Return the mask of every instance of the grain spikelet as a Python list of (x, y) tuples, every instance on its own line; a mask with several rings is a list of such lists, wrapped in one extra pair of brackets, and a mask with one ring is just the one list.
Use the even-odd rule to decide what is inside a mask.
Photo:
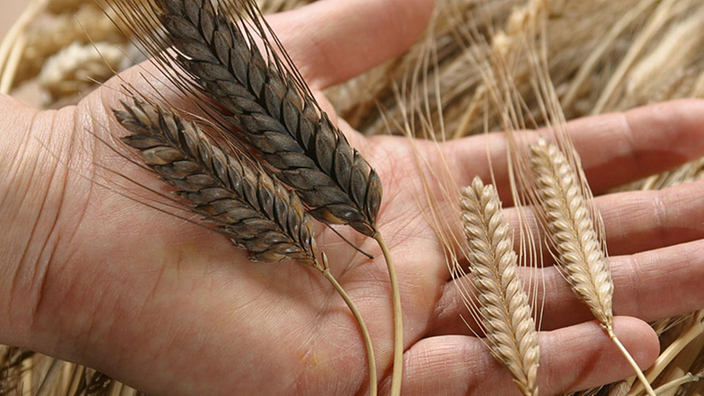
[(508, 223), (505, 221), (497, 193), (492, 185), (485, 186), (477, 176), (470, 187), (465, 188), (462, 193), (461, 206), (464, 229), (469, 245), (469, 258), (474, 287), (477, 292), (484, 331), (491, 345), (492, 354), (509, 370), (521, 392), (527, 396), (538, 396), (537, 376), (539, 357), (538, 335), (526, 294), (517, 273), (517, 256), (513, 249), (513, 243)]
[(343, 288), (331, 274), (325, 254), (321, 263), (318, 258), (312, 221), (296, 194), (286, 189), (281, 182), (271, 177), (260, 167), (250, 163), (248, 159), (226, 153), (208, 139), (199, 126), (174, 113), (136, 99), (133, 104), (123, 103), (124, 111), (115, 111), (116, 118), (133, 134), (121, 139), (128, 145), (138, 150), (145, 163), (165, 181), (176, 188), (193, 212), (204, 216), (204, 220), (228, 237), (239, 247), (247, 250), (254, 261), (271, 262), (292, 259), (320, 270), (349, 307), (362, 332), (369, 364), (370, 394), (376, 395), (377, 380), (375, 360), (369, 332), (358, 310)]
[(270, 262), (292, 259), (322, 270), (322, 266), (318, 263), (312, 223), (296, 195), (290, 192), (260, 169), (241, 158), (226, 154), (209, 140), (197, 125), (159, 107), (135, 100), (134, 104), (124, 103), (125, 111), (115, 111), (117, 118), (133, 134), (122, 139), (128, 145), (138, 150), (145, 163), (176, 189), (190, 204), (193, 211), (204, 216), (206, 220), (232, 239), (237, 246), (250, 252), (252, 260)]

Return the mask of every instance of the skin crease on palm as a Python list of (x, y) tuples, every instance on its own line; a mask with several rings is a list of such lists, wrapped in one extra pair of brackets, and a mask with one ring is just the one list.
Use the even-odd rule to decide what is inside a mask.
[[(226, 238), (132, 201), (91, 181), (118, 187), (122, 179), (95, 166), (95, 162), (152, 186), (157, 182), (94, 139), (124, 133), (109, 112), (122, 97), (115, 79), (74, 107), (44, 113), (24, 107), (7, 96), (0, 99), (0, 226), (0, 343), (29, 348), (93, 367), (154, 395), (306, 394), (363, 394), (367, 388), (366, 357), (357, 327), (342, 300), (318, 272), (292, 262), (272, 264), (251, 263)], [(409, 141), (395, 137), (364, 138), (338, 119), (343, 132), (377, 170), (384, 184), (384, 200), (378, 221), (396, 262), (402, 295), (405, 336), (404, 395), (517, 394), (509, 376), (459, 318), (465, 312), (446, 267), (440, 243), (418, 207), (419, 170)], [(658, 354), (658, 339), (646, 322), (699, 309), (704, 305), (704, 260), (699, 252), (704, 246), (703, 182), (656, 191), (604, 195), (596, 199), (605, 221), (615, 284), (615, 331), (643, 368), (651, 364)], [(270, 19), (276, 31), (314, 91), (342, 82), (404, 51), (420, 35), (432, 12), (432, 0), (338, 0), (321, 2)], [(690, 100), (660, 104), (627, 112), (574, 121), (568, 125), (595, 193), (704, 156), (704, 102)], [(546, 279), (546, 306), (541, 337), (540, 390), (545, 396), (600, 385), (632, 375), (630, 368), (552, 266), (536, 270)], [(330, 258), (332, 269), (366, 318), (377, 354), (381, 393), (389, 392), (392, 353), (392, 312), (388, 276), (376, 245), (348, 231), (344, 233), (378, 258), (368, 261), (321, 227), (317, 242)], [(506, 189), (503, 136), (497, 134), (452, 141), (441, 146), (459, 184), (467, 184), (476, 174), (488, 181), (487, 146), (493, 158), (500, 189)], [(138, 69), (123, 73), (122, 78), (148, 91)], [(431, 164), (441, 161), (433, 145), (417, 142)]]

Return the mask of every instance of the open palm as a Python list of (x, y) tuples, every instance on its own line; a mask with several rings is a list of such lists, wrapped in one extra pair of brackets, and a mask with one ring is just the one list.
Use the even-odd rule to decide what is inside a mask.
[[(1, 99), (0, 212), (0, 303), (0, 341), (86, 364), (150, 393), (174, 395), (235, 394), (355, 394), (367, 391), (366, 357), (358, 329), (342, 300), (318, 272), (292, 262), (272, 264), (252, 263), (224, 237), (145, 206), (95, 183), (121, 186), (123, 180), (103, 166), (152, 185), (151, 178), (94, 138), (123, 133), (109, 111), (120, 103), (117, 80), (72, 107), (55, 112), (39, 112), (23, 107), (7, 96)], [(459, 316), (465, 311), (446, 266), (441, 243), (419, 208), (420, 174), (411, 142), (397, 137), (364, 138), (340, 120), (342, 131), (376, 169), (384, 184), (384, 199), (378, 222), (397, 264), (405, 319), (404, 394), (515, 394), (509, 377)], [(616, 318), (616, 331), (643, 367), (653, 362), (658, 350), (657, 337), (645, 322), (700, 309), (704, 303), (704, 261), (698, 252), (704, 245), (704, 206), (697, 206), (704, 184), (697, 183), (655, 192), (637, 192), (606, 195), (596, 199), (605, 221), (616, 290), (615, 306)], [(270, 19), (275, 29), (315, 91), (339, 83), (403, 51), (422, 30), (432, 8), (431, 0), (341, 0), (319, 3)], [(573, 122), (569, 126), (595, 194), (704, 155), (704, 102), (683, 101)], [(546, 310), (543, 324), (540, 384), (542, 394), (555, 394), (611, 382), (632, 375), (629, 367), (552, 266), (540, 270), (546, 281)], [(382, 393), (390, 384), (393, 333), (388, 275), (375, 243), (349, 231), (344, 234), (378, 258), (368, 260), (321, 226), (317, 242), (330, 258), (332, 270), (365, 316), (376, 349)], [(459, 140), (441, 146), (459, 184), (467, 184), (476, 174), (488, 180), (487, 144), (502, 185), (504, 140), (497, 134)], [(420, 152), (439, 168), (441, 160), (434, 144), (417, 142)], [(125, 72), (122, 78), (148, 91), (139, 70)]]

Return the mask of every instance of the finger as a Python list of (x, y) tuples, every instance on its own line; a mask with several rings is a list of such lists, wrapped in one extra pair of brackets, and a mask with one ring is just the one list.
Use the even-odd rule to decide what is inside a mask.
[[(612, 257), (609, 261), (615, 290), (613, 299), (614, 313), (640, 318), (646, 322), (679, 315), (699, 309), (704, 305), (704, 288), (700, 287), (704, 279), (704, 257), (700, 254), (704, 246), (704, 239), (693, 242), (654, 250), (633, 255)], [(532, 274), (533, 281), (544, 282), (539, 289), (538, 301), (545, 301), (542, 328), (550, 330), (594, 319), (588, 308), (577, 300), (569, 286), (555, 267), (547, 267)], [(459, 315), (467, 316), (467, 311), (462, 302), (455, 280), (447, 284), (435, 310), (436, 316), (431, 334), (473, 334)], [(531, 275), (531, 270), (522, 270), (521, 275), (525, 281)], [(474, 331), (478, 331), (476, 324), (470, 321)]]
[(416, 40), (425, 28), (431, 16), (435, 0), (339, 0), (335, 1), (321, 1), (299, 9), (270, 17), (270, 22), (294, 62), (313, 89), (322, 89), (348, 80), (406, 51)]
[[(439, 394), (448, 395), (476, 394), (481, 395), (520, 395), (508, 373), (490, 354), (486, 346), (478, 338), (465, 336), (441, 336), (424, 339), (418, 342), (404, 354), (404, 394), (411, 395)], [(541, 394), (554, 395), (603, 385), (633, 375), (632, 369), (597, 323), (591, 322), (540, 334), (541, 355), (538, 381)], [(634, 318), (617, 317), (615, 322), (616, 333), (642, 369), (649, 366), (657, 356), (659, 345), (657, 336), (647, 324)], [(388, 377), (385, 384), (388, 390)]]
[[(585, 118), (567, 123), (566, 127), (581, 158), (590, 185), (594, 193), (598, 194), (614, 187), (669, 169), (700, 157), (704, 154), (704, 100), (680, 100), (647, 106), (626, 112)], [(476, 136), (444, 144), (443, 151), (454, 168), (452, 176), (460, 186), (468, 185), (476, 174), (487, 182), (491, 177), (487, 161), (487, 151), (490, 156), (499, 191), (504, 201), (508, 202), (509, 181), (506, 154), (506, 142), (503, 134), (491, 134), (487, 136)], [(527, 140), (538, 139), (540, 131), (526, 133)], [(427, 153), (434, 161), (438, 153)]]
[[(404, 52), (413, 44), (424, 29), (431, 16), (435, 0), (340, 0), (318, 2), (299, 9), (266, 17), (296, 66), (314, 91), (345, 81), (374, 67)], [(148, 93), (154, 91), (166, 96), (180, 107), (192, 108), (191, 103), (185, 103), (169, 84), (165, 84), (168, 80), (158, 72), (154, 73), (154, 65), (143, 64), (137, 73), (144, 74), (149, 81), (142, 84), (138, 82), (144, 78), (132, 79), (125, 73), (125, 80), (134, 82), (137, 92)], [(322, 100), (323, 108), (331, 110), (326, 100)], [(114, 87), (122, 85), (118, 82)]]
[[(701, 286), (704, 281), (704, 259), (701, 254), (704, 244), (703, 240), (688, 243), (627, 256), (619, 256), (611, 258), (612, 277), (615, 287), (613, 304), (615, 314), (632, 316), (647, 321), (653, 321), (701, 309), (704, 304), (704, 291)], [(546, 269), (546, 316), (544, 322), (547, 328), (555, 328), (565, 324), (588, 320), (590, 314), (582, 308), (556, 269)]]
[[(606, 240), (610, 255), (625, 255), (693, 241), (704, 237), (704, 208), (699, 204), (704, 193), (704, 181), (700, 181), (667, 188), (655, 191), (637, 191), (611, 194), (595, 198), (595, 203), (604, 221)], [(515, 208), (508, 208), (505, 212), (507, 220), (515, 230), (519, 228), (519, 222)], [(533, 212), (529, 209), (525, 211), (534, 237), (540, 235)], [(548, 252), (547, 245), (543, 245), (544, 266), (551, 265), (555, 262)], [(514, 245), (518, 246), (520, 236), (516, 231)]]
[(671, 187), (661, 190), (618, 193), (597, 198), (596, 203), (604, 221), (609, 253), (613, 255), (625, 255), (697, 240), (704, 237), (704, 208), (701, 204), (701, 198), (704, 194), (704, 181)]
[[(704, 192), (704, 181), (700, 181), (667, 188), (663, 190), (653, 191), (639, 191), (619, 193), (597, 197), (595, 201), (604, 221), (606, 239), (610, 255), (626, 255), (697, 240), (704, 237), (704, 208), (699, 203)], [(506, 208), (503, 215), (514, 231), (514, 246), (520, 246), (521, 234), (517, 231), (521, 225), (516, 208)], [(524, 212), (526, 219), (524, 223), (528, 225), (534, 240), (546, 240), (538, 226), (532, 210), (526, 208)], [(464, 235), (458, 220), (445, 225), (445, 231), (463, 237), (447, 239), (464, 245)], [(542, 244), (542, 262), (537, 264), (546, 267), (554, 264), (554, 259), (550, 253), (547, 244)], [(443, 273), (447, 280), (451, 277), (444, 260), (438, 260), (434, 263)], [(460, 264), (466, 267), (468, 264), (465, 257), (460, 257)], [(459, 251), (460, 246), (454, 244), (453, 249)]]

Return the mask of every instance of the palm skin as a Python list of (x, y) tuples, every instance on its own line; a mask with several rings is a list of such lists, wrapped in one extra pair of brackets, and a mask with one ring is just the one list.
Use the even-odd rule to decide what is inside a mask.
[[(133, 201), (114, 190), (133, 197), (141, 191), (128, 185), (105, 167), (157, 187), (153, 179), (95, 139), (124, 134), (109, 111), (121, 98), (116, 80), (73, 107), (54, 112), (36, 112), (3, 97), (0, 166), (0, 222), (6, 230), (0, 239), (0, 342), (25, 347), (89, 365), (152, 394), (184, 395), (279, 394), (363, 394), (367, 389), (366, 358), (360, 334), (345, 304), (318, 272), (293, 262), (270, 264), (249, 262), (226, 238)], [(384, 184), (384, 198), (378, 222), (397, 265), (404, 311), (405, 345), (404, 394), (511, 394), (516, 392), (508, 376), (458, 316), (465, 311), (447, 270), (440, 242), (417, 204), (420, 176), (411, 142), (397, 137), (362, 137), (340, 120), (342, 131), (376, 169)], [(616, 332), (642, 366), (652, 364), (658, 349), (657, 338), (645, 322), (701, 308), (704, 303), (704, 261), (696, 254), (704, 236), (704, 209), (695, 205), (704, 185), (697, 183), (657, 192), (611, 194), (596, 199), (605, 219), (616, 287), (615, 310)], [(271, 20), (273, 25), (315, 91), (344, 80), (403, 50), (421, 30), (432, 7), (431, 1), (417, 0), (402, 13), (394, 14), (399, 2), (343, 0), (316, 4)], [(569, 125), (595, 193), (703, 155), (704, 103), (689, 100), (574, 122)], [(602, 384), (632, 375), (630, 369), (583, 306), (578, 303), (553, 267), (540, 269), (546, 280), (546, 309), (541, 344), (540, 393), (548, 395)], [(389, 279), (380, 252), (373, 241), (346, 230), (344, 234), (377, 258), (369, 260), (339, 240), (330, 230), (319, 227), (318, 245), (329, 256), (332, 270), (364, 315), (376, 348), (381, 393), (389, 392), (393, 333)], [(440, 147), (454, 167), (458, 184), (467, 184), (475, 174), (488, 178), (487, 144), (501, 176), (503, 137), (497, 135), (463, 139)], [(312, 45), (302, 25), (319, 34), (322, 20), (355, 9), (357, 17), (328, 30)], [(356, 56), (382, 32), (390, 39), (369, 57)], [(437, 167), (441, 161), (433, 145), (417, 142), (421, 152)], [(149, 90), (136, 69), (121, 76), (145, 91)], [(353, 31), (359, 34), (358, 40), (344, 40)]]

